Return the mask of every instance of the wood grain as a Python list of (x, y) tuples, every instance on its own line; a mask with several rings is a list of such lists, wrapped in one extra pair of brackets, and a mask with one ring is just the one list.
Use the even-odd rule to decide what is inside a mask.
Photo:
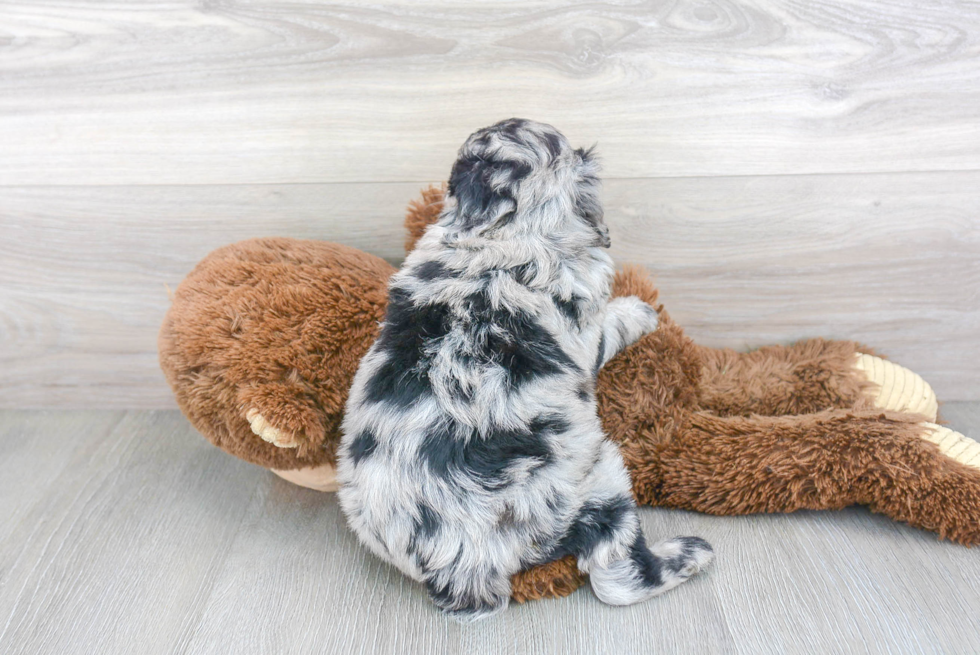
[[(743, 348), (816, 336), (857, 339), (875, 347), (927, 378), (942, 400), (980, 399), (980, 382), (972, 364), (980, 358), (980, 217), (980, 172), (954, 173), (751, 177), (610, 181), (604, 189), (616, 261), (642, 263), (656, 274), (668, 311), (702, 344)], [(68, 187), (0, 187), (0, 302), (0, 407), (173, 407), (173, 400), (156, 363), (156, 334), (169, 302), (167, 295), (209, 250), (246, 237), (277, 235), (340, 241), (396, 261), (402, 256), (402, 214), (406, 202), (417, 195), (420, 184), (396, 184)]]
[(757, 3), (750, 0), (724, 0), (645, 3), (511, 2), (483, 6), (459, 2), (326, 5), (312, 2), (150, 1), (132, 7), (89, 0), (11, 0), (0, 7), (0, 185), (185, 184), (418, 181), (443, 178), (462, 139), (475, 128), (515, 114), (555, 123), (581, 144), (599, 142), (610, 178), (970, 170), (978, 168), (980, 85), (980, 4), (967, 0), (928, 4), (911, 0), (866, 0), (844, 6), (830, 0)]
[(216, 574), (256, 492), (255, 479), (249, 477), (250, 466), (207, 446), (175, 412), (134, 414), (84, 412), (38, 415), (4, 412), (0, 449), (17, 448), (32, 456), (35, 468), (61, 449), (68, 453), (66, 465), (56, 477), (40, 476), (14, 490), (12, 500), (29, 509), (22, 511), (12, 529), (3, 533), (0, 550), (0, 653), (79, 653), (174, 652), (193, 628)]
[[(677, 511), (646, 509), (641, 512), (645, 533), (652, 538), (698, 533), (713, 543), (719, 556), (710, 571), (658, 599), (622, 609), (602, 605), (587, 588), (565, 599), (514, 606), (490, 621), (464, 626), (444, 619), (432, 607), (421, 588), (367, 553), (347, 530), (334, 496), (295, 487), (210, 447), (177, 412), (2, 412), (0, 418), (0, 508), (21, 508), (0, 534), (0, 653), (251, 653), (255, 652), (422, 653), (604, 653), (974, 652), (980, 632), (980, 561), (974, 552), (860, 509), (742, 517), (716, 517)], [(946, 413), (958, 429), (980, 438), (980, 403), (946, 405)], [(42, 467), (32, 484), (8, 485), (12, 451)], [(49, 453), (59, 448), (68, 452), (46, 463)]]
[[(91, 442), (105, 439), (124, 417), (122, 412), (95, 411), (77, 412), (69, 414), (50, 412), (4, 412), (0, 442), (0, 552), (26, 516), (36, 512), (36, 506), (45, 490), (57, 485), (72, 464), (77, 462), (78, 452)], [(9, 580), (0, 572), (2, 599), (9, 600), (12, 589), (5, 583)]]

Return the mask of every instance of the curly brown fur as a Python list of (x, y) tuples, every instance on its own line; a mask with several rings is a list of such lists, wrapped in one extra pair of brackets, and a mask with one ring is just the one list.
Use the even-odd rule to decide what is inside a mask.
[(745, 354), (727, 349), (702, 348), (704, 363), (701, 386), (702, 408), (724, 416), (759, 414), (768, 416), (801, 415), (836, 408), (872, 409), (873, 384), (852, 373), (857, 353), (872, 354), (869, 348), (851, 341), (829, 341), (818, 338), (799, 342), (790, 346), (768, 346)]
[(765, 417), (721, 417), (703, 412), (692, 413), (673, 439), (657, 448), (657, 467), (649, 473), (652, 482), (642, 502), (721, 515), (736, 515), (767, 512), (790, 512), (800, 509), (838, 509), (856, 504), (969, 546), (980, 542), (980, 472), (942, 455), (936, 445), (922, 438), (924, 416), (864, 411), (831, 410), (803, 416)]
[(519, 603), (545, 598), (566, 597), (588, 581), (588, 577), (579, 571), (574, 556), (568, 555), (561, 558), (516, 574), (511, 579), (511, 599)]

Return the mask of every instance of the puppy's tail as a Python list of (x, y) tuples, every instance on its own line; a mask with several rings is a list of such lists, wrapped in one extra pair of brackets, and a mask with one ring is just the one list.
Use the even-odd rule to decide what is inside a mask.
[(680, 537), (660, 542), (650, 549), (641, 533), (631, 546), (628, 558), (612, 562), (608, 567), (594, 567), (590, 573), (590, 583), (597, 597), (605, 603), (613, 605), (627, 605), (642, 601), (665, 592), (682, 583), (708, 565), (714, 557), (713, 548), (705, 540), (695, 537)]

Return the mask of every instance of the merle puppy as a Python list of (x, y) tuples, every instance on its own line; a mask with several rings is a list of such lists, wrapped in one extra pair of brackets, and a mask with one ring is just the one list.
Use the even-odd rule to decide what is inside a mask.
[(600, 599), (611, 604), (632, 604), (674, 587), (705, 566), (712, 558), (711, 546), (696, 537), (675, 538), (648, 548), (640, 528), (629, 477), (616, 445), (605, 438), (595, 409), (594, 380), (597, 370), (617, 352), (657, 326), (656, 311), (635, 297), (609, 299), (613, 272), (598, 193), (598, 167), (590, 152), (572, 148), (562, 134), (547, 125), (512, 118), (474, 133), (463, 145), (451, 174), (446, 208), (390, 282), (388, 311), (379, 338), (361, 362), (348, 399), (338, 466), (339, 500), (353, 530), (374, 553), (425, 585), (435, 604), (458, 618), (478, 618), (507, 607), (512, 573), (572, 553)]

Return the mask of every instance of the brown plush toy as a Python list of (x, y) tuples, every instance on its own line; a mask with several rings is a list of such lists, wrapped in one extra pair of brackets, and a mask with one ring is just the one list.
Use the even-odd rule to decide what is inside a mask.
[[(597, 379), (597, 404), (607, 435), (621, 445), (638, 503), (725, 515), (837, 508), (858, 504), (966, 545), (980, 543), (980, 444), (935, 423), (937, 406), (932, 390), (917, 375), (874, 356), (855, 343), (814, 340), (745, 353), (701, 347), (689, 340), (657, 302), (657, 292), (646, 272), (628, 267), (616, 275), (613, 295), (636, 295), (659, 309), (659, 327), (607, 363)], [(333, 243), (271, 238), (246, 241), (217, 250), (204, 259), (178, 288), (159, 337), (160, 363), (184, 413), (203, 435), (226, 452), (264, 467), (297, 484), (326, 491), (335, 490), (333, 473), (346, 394), (360, 359), (375, 338), (387, 303), (386, 282), (395, 269), (377, 257)], [(585, 581), (570, 557), (514, 576), (513, 597), (517, 600), (566, 595)], [(442, 208), (442, 190), (430, 187), (408, 209), (409, 249)]]

